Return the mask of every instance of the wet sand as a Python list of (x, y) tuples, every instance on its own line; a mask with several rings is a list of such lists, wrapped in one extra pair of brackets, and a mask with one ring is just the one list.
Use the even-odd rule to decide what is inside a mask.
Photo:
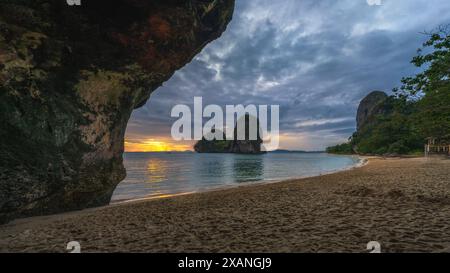
[(365, 247), (369, 241), (379, 241), (383, 252), (450, 252), (450, 160), (437, 158), (429, 159), (415, 158), (411, 159), (371, 159), (365, 167), (322, 176), (271, 184), (251, 186), (144, 201), (135, 202), (52, 216), (22, 219), (0, 227), (0, 252), (66, 252), (66, 244), (71, 241), (79, 241), (82, 252), (368, 252)]

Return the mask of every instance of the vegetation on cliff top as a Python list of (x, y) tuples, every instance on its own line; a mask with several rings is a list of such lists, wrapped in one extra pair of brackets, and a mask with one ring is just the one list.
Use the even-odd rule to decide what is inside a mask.
[(411, 63), (420, 68), (424, 68), (423, 72), (411, 77), (402, 78), (402, 87), (393, 89), (394, 95), (386, 99), (377, 106), (382, 111), (377, 111), (374, 117), (371, 117), (371, 121), (354, 133), (347, 143), (327, 148), (327, 152), (345, 154), (353, 153), (366, 154), (408, 154), (421, 152), (426, 137), (435, 137), (443, 141), (450, 141), (450, 35), (447, 27), (441, 27), (432, 33), (428, 33), (429, 38), (418, 51), (418, 55), (414, 57)]

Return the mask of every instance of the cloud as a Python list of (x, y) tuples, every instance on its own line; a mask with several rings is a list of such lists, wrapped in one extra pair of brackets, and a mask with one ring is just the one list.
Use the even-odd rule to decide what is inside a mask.
[[(359, 101), (372, 90), (389, 91), (400, 84), (401, 77), (419, 72), (409, 63), (418, 48), (427, 38), (419, 32), (432, 29), (441, 24), (450, 23), (450, 2), (446, 0), (383, 0), (381, 6), (369, 6), (366, 0), (278, 0), (237, 0), (234, 18), (221, 38), (208, 45), (192, 62), (179, 71), (162, 87), (155, 91), (147, 105), (133, 113), (127, 132), (127, 139), (137, 136), (154, 137), (170, 137), (170, 127), (175, 119), (170, 117), (171, 108), (177, 104), (193, 105), (193, 96), (202, 96), (204, 104), (273, 104), (280, 105), (280, 128), (282, 133), (289, 136), (289, 147), (293, 149), (318, 150), (347, 139), (355, 129), (355, 116)], [(296, 137), (303, 141), (294, 141)]]
[(348, 121), (352, 121), (355, 119), (352, 117), (348, 118), (335, 118), (323, 119), (307, 120), (301, 121), (295, 124), (296, 127), (308, 127), (321, 125), (334, 124), (343, 122)]

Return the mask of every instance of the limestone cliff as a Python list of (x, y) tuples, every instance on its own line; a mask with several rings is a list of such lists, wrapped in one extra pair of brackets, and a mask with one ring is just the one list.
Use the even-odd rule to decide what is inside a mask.
[[(231, 153), (248, 154), (259, 154), (264, 153), (261, 146), (263, 142), (261, 135), (259, 119), (253, 116), (247, 114), (239, 119), (236, 124), (234, 131), (234, 140), (231, 146)], [(256, 138), (253, 138), (250, 133), (251, 131), (251, 123), (256, 124)], [(245, 128), (245, 134), (241, 140), (238, 135), (239, 128)]]
[(381, 91), (373, 91), (366, 96), (360, 103), (357, 111), (357, 115), (356, 119), (357, 123), (357, 128), (358, 132), (367, 122), (370, 122), (370, 119), (380, 112), (382, 109), (379, 107), (388, 97), (386, 93)]
[[(223, 136), (222, 140), (207, 140), (204, 138), (196, 143), (194, 147), (194, 150), (199, 153), (226, 153), (249, 154), (260, 154), (264, 153), (261, 146), (263, 143), (261, 136), (260, 128), (258, 119), (254, 117), (247, 114), (239, 119), (234, 129), (234, 136), (233, 140), (226, 140), (225, 135)], [(256, 139), (251, 139), (254, 138), (250, 136), (250, 125), (252, 118), (255, 123), (257, 132), (256, 135)], [(245, 128), (245, 136), (243, 135), (239, 140), (238, 133), (238, 127)]]
[(0, 8), (0, 223), (18, 217), (53, 213), (107, 204), (116, 186), (125, 176), (122, 158), (125, 129), (132, 110), (145, 104), (151, 93), (189, 61), (209, 42), (219, 37), (231, 19), (235, 0), (107, 0), (81, 1), (82, 6), (68, 6), (65, 0), (1, 0)]
[[(198, 153), (228, 153), (230, 150), (233, 142), (229, 140), (226, 140), (226, 137), (223, 131), (212, 129), (211, 133), (205, 137), (205, 136), (199, 141), (194, 145), (194, 150)], [(214, 135), (222, 135), (222, 136), (221, 140), (217, 139), (214, 138)], [(212, 140), (207, 140), (209, 139), (214, 139)]]

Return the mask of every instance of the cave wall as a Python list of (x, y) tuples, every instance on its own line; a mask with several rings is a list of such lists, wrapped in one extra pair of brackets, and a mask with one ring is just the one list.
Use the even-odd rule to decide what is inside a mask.
[(175, 71), (189, 62), (208, 43), (221, 35), (232, 17), (235, 0), (108, 0), (82, 1), (82, 6), (68, 6), (65, 0), (1, 0), (0, 5), (0, 222), (5, 222), (14, 218), (54, 213), (108, 204), (116, 185), (125, 178), (126, 173), (122, 163), (126, 125), (133, 110), (145, 104), (151, 93), (171, 77)]

